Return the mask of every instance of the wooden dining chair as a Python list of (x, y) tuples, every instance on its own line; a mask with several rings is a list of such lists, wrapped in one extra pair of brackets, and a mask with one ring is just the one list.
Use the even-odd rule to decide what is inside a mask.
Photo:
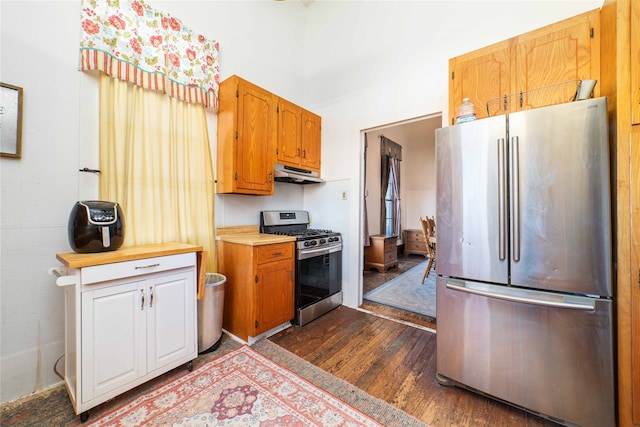
[(427, 252), (427, 256), (428, 262), (421, 282), (423, 285), (425, 280), (428, 276), (435, 263), (435, 252), (430, 241), (429, 224), (428, 219), (424, 219), (420, 216), (420, 222)]
[(431, 237), (433, 243), (433, 239), (435, 239), (436, 232), (435, 219), (434, 217), (426, 217), (427, 223), (428, 225), (429, 237)]

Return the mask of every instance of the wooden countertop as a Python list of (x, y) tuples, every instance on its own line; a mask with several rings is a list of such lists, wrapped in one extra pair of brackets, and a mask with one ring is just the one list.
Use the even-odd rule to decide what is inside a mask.
[(253, 246), (292, 242), (296, 240), (296, 237), (289, 236), (259, 233), (259, 225), (245, 225), (243, 226), (228, 226), (218, 227), (216, 231), (216, 240), (224, 242)]
[(218, 235), (215, 239), (220, 241), (239, 244), (254, 246), (290, 242), (296, 241), (296, 238), (292, 236), (287, 236), (270, 234), (256, 233), (233, 233), (231, 234)]
[(199, 252), (203, 251), (202, 246), (182, 243), (165, 243), (161, 244), (153, 244), (128, 247), (123, 247), (114, 251), (95, 253), (87, 253), (65, 252), (56, 254), (56, 258), (68, 268), (78, 268), (141, 259), (146, 258), (179, 254), (193, 252)]

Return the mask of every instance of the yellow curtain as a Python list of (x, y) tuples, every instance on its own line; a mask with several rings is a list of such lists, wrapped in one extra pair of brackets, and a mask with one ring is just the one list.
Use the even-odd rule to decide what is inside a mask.
[(100, 199), (118, 202), (122, 207), (125, 219), (125, 246), (170, 242), (180, 242), (201, 245), (207, 253), (206, 272), (216, 272), (216, 266), (214, 249), (213, 172), (204, 105), (183, 102), (160, 92), (149, 90), (101, 73), (100, 80)]

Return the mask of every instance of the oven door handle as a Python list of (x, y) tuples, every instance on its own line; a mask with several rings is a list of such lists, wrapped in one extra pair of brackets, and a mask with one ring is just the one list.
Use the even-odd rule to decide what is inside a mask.
[(316, 249), (304, 249), (304, 251), (300, 251), (298, 259), (302, 260), (318, 256), (325, 255), (331, 253), (337, 252), (342, 250), (342, 245), (337, 245), (335, 246), (318, 248)]

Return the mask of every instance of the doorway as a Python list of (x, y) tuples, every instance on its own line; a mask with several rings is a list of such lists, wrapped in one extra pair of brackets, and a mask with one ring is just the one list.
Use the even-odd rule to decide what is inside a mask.
[[(384, 195), (381, 182), (381, 165), (380, 142), (382, 136), (402, 146), (402, 158), (400, 172), (400, 232), (396, 239), (398, 256), (397, 265), (381, 272), (374, 269), (369, 269), (362, 272), (362, 295), (387, 283), (425, 261), (422, 255), (411, 254), (405, 255), (403, 238), (404, 230), (420, 230), (419, 216), (435, 216), (436, 189), (435, 184), (436, 175), (435, 170), (435, 129), (442, 127), (442, 114), (438, 113), (363, 130), (366, 142), (363, 181), (364, 194), (363, 215), (363, 246), (368, 236), (386, 234), (380, 212)], [(422, 315), (364, 299), (361, 308), (383, 315), (433, 327), (433, 319)]]

